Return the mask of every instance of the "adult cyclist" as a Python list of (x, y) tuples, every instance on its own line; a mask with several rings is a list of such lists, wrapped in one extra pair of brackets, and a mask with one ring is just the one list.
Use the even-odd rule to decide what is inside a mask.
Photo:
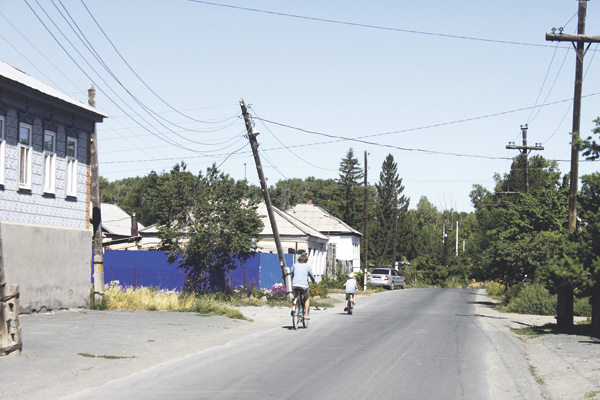
[(308, 278), (310, 278), (313, 283), (316, 283), (315, 277), (309, 264), (307, 264), (308, 258), (307, 254), (302, 254), (291, 268), (292, 286), (292, 292), (301, 291), (304, 297), (305, 301), (304, 307), (305, 313), (304, 319), (309, 320), (309, 303), (310, 293), (308, 283)]

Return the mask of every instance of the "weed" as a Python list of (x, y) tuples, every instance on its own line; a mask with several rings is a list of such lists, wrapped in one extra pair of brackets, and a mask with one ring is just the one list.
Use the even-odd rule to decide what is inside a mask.
[(90, 358), (95, 358), (114, 359), (122, 359), (137, 358), (134, 356), (122, 356), (102, 355), (95, 355), (88, 353), (78, 353), (79, 356)]

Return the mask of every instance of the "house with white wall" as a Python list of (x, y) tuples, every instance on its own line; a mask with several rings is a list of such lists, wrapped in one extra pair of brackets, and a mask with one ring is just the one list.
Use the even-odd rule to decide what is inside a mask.
[(92, 244), (90, 196), (91, 167), (90, 162), (90, 139), (96, 123), (102, 122), (105, 115), (0, 60), (0, 268), (7, 283), (20, 285), (20, 308), (24, 311), (38, 311), (42, 309), (81, 307), (89, 304)]
[(339, 219), (330, 214), (320, 207), (314, 204), (310, 200), (304, 204), (298, 204), (289, 210), (287, 213), (315, 229), (328, 238), (330, 244), (335, 245), (335, 260), (346, 261), (351, 271), (358, 272), (360, 269), (360, 249), (361, 233), (351, 227)]
[[(328, 238), (312, 227), (289, 214), (274, 207), (273, 209), (284, 254), (285, 253), (297, 254), (304, 253), (308, 255), (310, 264), (316, 279), (319, 281), (326, 271), (326, 256), (327, 252)], [(266, 206), (263, 201), (258, 207), (257, 212), (262, 219), (264, 224), (264, 228), (259, 235), (259, 240), (257, 244), (257, 251), (264, 253), (277, 253), (275, 241)]]

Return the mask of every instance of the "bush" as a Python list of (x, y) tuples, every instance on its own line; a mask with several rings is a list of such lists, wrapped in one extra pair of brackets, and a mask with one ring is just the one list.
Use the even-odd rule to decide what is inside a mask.
[(540, 283), (524, 284), (515, 285), (506, 291), (508, 300), (505, 311), (514, 313), (540, 315), (555, 315), (557, 304), (556, 296), (551, 295), (547, 289)]
[(505, 286), (497, 282), (493, 281), (489, 282), (486, 282), (486, 288), (488, 296), (493, 297), (498, 297), (504, 294), (505, 290)]
[(591, 317), (591, 313), (592, 309), (590, 302), (590, 297), (587, 297), (583, 298), (575, 298), (574, 301), (574, 315), (577, 316)]

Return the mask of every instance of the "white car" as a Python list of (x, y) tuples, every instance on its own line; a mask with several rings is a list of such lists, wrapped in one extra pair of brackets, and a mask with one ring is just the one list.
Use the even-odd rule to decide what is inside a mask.
[(403, 290), (405, 287), (405, 277), (399, 274), (395, 269), (389, 268), (374, 268), (368, 275), (368, 284), (372, 286), (376, 286), (387, 287), (392, 290), (396, 287), (401, 287)]

